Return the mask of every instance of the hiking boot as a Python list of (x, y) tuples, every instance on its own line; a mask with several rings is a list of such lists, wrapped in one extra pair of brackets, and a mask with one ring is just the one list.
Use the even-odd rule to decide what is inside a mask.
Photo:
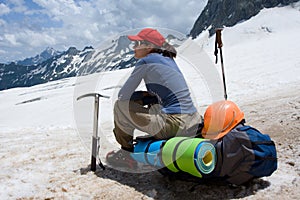
[(126, 151), (122, 149), (119, 149), (121, 150), (109, 152), (106, 156), (106, 160), (108, 163), (109, 164), (115, 167), (127, 168), (132, 169), (136, 169), (137, 167), (137, 161), (136, 161), (130, 156), (130, 152)]

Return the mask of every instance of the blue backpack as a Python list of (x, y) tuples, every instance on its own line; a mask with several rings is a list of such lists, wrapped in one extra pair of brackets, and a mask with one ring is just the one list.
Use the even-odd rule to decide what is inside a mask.
[(240, 124), (231, 131), (216, 143), (216, 147), (218, 154), (218, 160), (215, 172), (214, 172), (213, 176), (222, 177), (227, 181), (233, 184), (239, 185), (244, 183), (254, 178), (269, 176), (277, 169), (277, 163), (276, 148), (274, 143), (269, 136), (270, 135), (263, 134), (255, 128), (241, 124)]

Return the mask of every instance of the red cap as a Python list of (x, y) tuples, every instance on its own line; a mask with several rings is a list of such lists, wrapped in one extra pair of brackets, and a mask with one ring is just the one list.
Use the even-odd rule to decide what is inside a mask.
[(142, 30), (136, 35), (130, 35), (128, 36), (129, 40), (136, 41), (140, 41), (144, 40), (152, 43), (160, 47), (162, 46), (165, 41), (165, 39), (157, 30), (150, 28), (146, 28)]

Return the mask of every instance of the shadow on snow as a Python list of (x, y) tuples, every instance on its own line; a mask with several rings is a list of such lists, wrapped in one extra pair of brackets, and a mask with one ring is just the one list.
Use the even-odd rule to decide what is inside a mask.
[[(157, 171), (142, 173), (134, 173), (124, 172), (108, 167), (103, 171), (99, 166), (94, 174), (100, 178), (113, 180), (133, 188), (137, 191), (142, 193), (147, 196), (157, 200), (162, 199), (200, 199), (230, 199), (241, 198), (253, 195), (258, 191), (266, 188), (270, 186), (270, 182), (260, 179), (255, 179), (241, 186), (235, 186), (220, 180), (201, 179), (192, 177), (180, 177), (163, 175)], [(90, 171), (90, 166), (80, 169), (81, 174), (84, 175)]]

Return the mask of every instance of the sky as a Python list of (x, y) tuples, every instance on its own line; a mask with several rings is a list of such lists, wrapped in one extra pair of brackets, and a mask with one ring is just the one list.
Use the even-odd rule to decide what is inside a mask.
[(20, 60), (34, 56), (48, 47), (52, 47), (57, 50), (62, 51), (68, 49), (71, 45), (81, 50), (86, 46), (91, 46), (96, 47), (104, 40), (108, 38), (112, 35), (119, 34), (125, 31), (139, 28), (150, 27), (165, 28), (174, 30), (188, 35), (194, 24), (208, 0), (149, 0), (145, 1), (139, 0), (0, 0), (0, 63)]

